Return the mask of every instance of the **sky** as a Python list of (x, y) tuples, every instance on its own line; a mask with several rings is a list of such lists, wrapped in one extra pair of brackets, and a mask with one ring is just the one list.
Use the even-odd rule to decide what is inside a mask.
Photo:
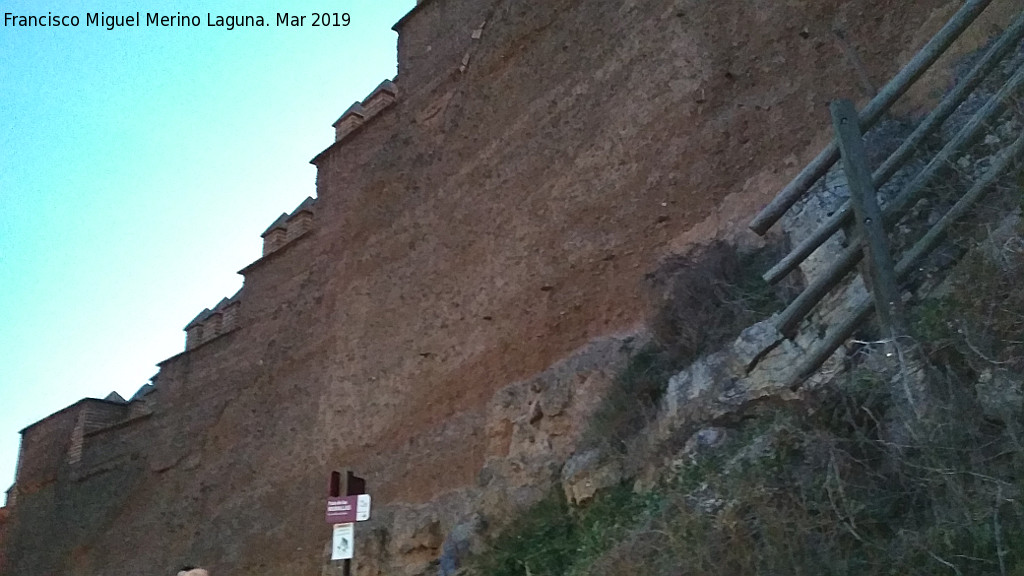
[[(33, 0), (26, 2), (3, 1), (0, 11), (20, 15), (79, 16), (78, 27), (0, 27), (0, 494), (13, 484), (21, 429), (85, 397), (103, 398), (115, 390), (127, 399), (158, 372), (155, 364), (184, 350), (184, 326), (201, 311), (241, 288), (239, 270), (261, 256), (261, 233), (283, 212), (291, 212), (306, 196), (315, 196), (315, 169), (308, 161), (334, 141), (332, 124), (352, 102), (366, 97), (382, 80), (395, 77), (397, 36), (390, 27), (415, 6), (415, 0), (352, 0), (348, 2), (129, 2)], [(208, 15), (262, 15), (268, 26), (232, 29), (206, 26)], [(146, 12), (200, 16), (200, 27), (146, 27)], [(142, 16), (142, 27), (87, 27), (87, 13)], [(349, 26), (312, 27), (313, 13), (326, 9), (349, 14)], [(276, 27), (277, 13), (307, 16), (303, 27)]]

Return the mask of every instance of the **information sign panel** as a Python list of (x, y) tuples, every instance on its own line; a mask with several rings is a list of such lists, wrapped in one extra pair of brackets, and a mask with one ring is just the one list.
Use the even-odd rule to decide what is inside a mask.
[(353, 558), (354, 548), (354, 523), (343, 523), (341, 524), (335, 524), (333, 531), (332, 560), (347, 560)]
[(333, 524), (347, 523), (368, 520), (370, 516), (370, 511), (371, 499), (369, 494), (358, 495), (328, 498), (325, 518), (328, 523)]

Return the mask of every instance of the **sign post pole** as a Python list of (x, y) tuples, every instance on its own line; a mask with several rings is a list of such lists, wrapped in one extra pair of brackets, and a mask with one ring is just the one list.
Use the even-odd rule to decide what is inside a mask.
[(332, 553), (332, 559), (342, 559), (342, 576), (351, 576), (351, 560), (354, 547), (354, 522), (369, 519), (370, 499), (366, 491), (365, 479), (355, 476), (352, 471), (346, 469), (343, 473), (335, 470), (331, 474), (328, 492), (327, 518), (334, 526)]

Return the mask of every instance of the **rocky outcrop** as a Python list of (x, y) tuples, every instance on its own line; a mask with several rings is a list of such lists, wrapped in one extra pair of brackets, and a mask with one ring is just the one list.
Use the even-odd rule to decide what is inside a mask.
[(621, 483), (624, 478), (621, 461), (617, 458), (609, 455), (596, 447), (586, 451), (575, 454), (563, 465), (561, 476), (561, 485), (567, 502), (576, 505), (583, 505), (593, 498), (598, 491), (614, 487)]
[(589, 456), (572, 456), (585, 435), (590, 417), (614, 378), (644, 340), (635, 334), (598, 339), (536, 376), (501, 389), (488, 403), (486, 424), (487, 446), (485, 463), (474, 486), (448, 492), (432, 502), (423, 504), (384, 504), (375, 509), (372, 520), (358, 525), (356, 574), (360, 576), (438, 574), (446, 576), (456, 573), (466, 557), (482, 549), (485, 531), (499, 529), (508, 519), (544, 498), (553, 489), (562, 489), (566, 482), (575, 486), (575, 500), (582, 503), (599, 489), (622, 481), (621, 471), (616, 475), (617, 459), (605, 459), (609, 468), (595, 473), (591, 466), (596, 460)]

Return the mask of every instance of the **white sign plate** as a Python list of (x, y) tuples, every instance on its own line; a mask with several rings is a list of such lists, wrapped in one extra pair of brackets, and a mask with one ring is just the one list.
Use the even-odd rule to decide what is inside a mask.
[(345, 524), (335, 524), (333, 530), (332, 560), (339, 560), (352, 559), (354, 550), (354, 523), (347, 523)]
[(369, 494), (361, 494), (357, 496), (356, 515), (356, 521), (365, 521), (370, 518), (371, 498)]

